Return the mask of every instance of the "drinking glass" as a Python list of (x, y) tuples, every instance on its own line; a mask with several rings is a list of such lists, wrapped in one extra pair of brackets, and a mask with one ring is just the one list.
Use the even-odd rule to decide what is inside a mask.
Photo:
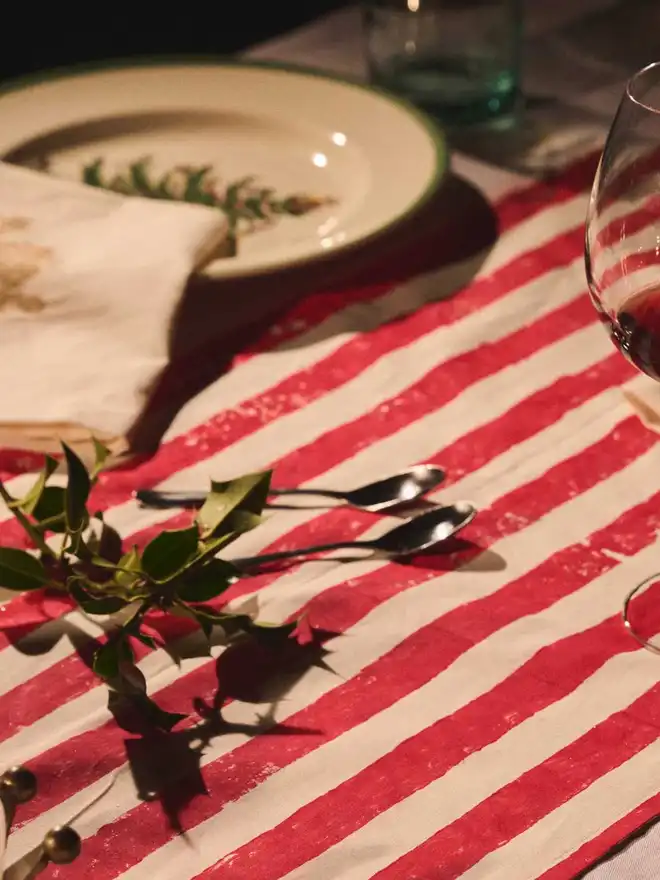
[[(587, 215), (585, 257), (587, 278), (591, 298), (601, 321), (616, 347), (640, 370), (660, 382), (660, 61), (644, 68), (628, 81), (604, 147), (594, 182)], [(635, 587), (627, 596), (623, 613), (626, 626), (643, 645), (660, 653), (660, 645), (653, 642), (650, 633), (659, 631), (660, 626), (652, 625), (648, 592), (655, 589), (660, 594), (660, 575), (655, 575)]]
[(522, 14), (521, 0), (363, 0), (362, 5), (366, 57), (371, 81), (412, 101), (449, 126), (506, 124), (514, 119), (520, 93), (520, 53)]

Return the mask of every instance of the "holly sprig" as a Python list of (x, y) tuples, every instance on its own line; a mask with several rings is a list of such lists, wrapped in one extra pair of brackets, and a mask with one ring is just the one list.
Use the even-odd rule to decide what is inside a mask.
[(140, 710), (152, 725), (167, 731), (186, 716), (162, 710), (147, 694), (146, 681), (136, 662), (134, 644), (139, 641), (153, 649), (165, 646), (148, 622), (148, 615), (156, 611), (187, 617), (197, 625), (209, 643), (215, 627), (220, 627), (229, 639), (241, 634), (260, 639), (287, 638), (295, 631), (297, 623), (274, 625), (258, 621), (249, 614), (218, 610), (207, 603), (220, 597), (242, 574), (230, 561), (219, 558), (217, 553), (260, 523), (270, 486), (271, 472), (249, 474), (227, 482), (214, 482), (194, 521), (186, 528), (162, 531), (141, 550), (135, 545), (125, 549), (117, 532), (105, 521), (102, 512), (89, 513), (89, 498), (108, 458), (109, 450), (95, 440), (95, 463), (89, 470), (69, 445), (61, 444), (67, 471), (66, 486), (49, 484), (60, 463), (49, 455), (32, 488), (21, 498), (14, 498), (0, 480), (0, 495), (26, 534), (34, 550), (0, 547), (0, 586), (21, 593), (46, 589), (67, 595), (83, 614), (107, 621), (107, 637), (94, 654), (93, 670), (109, 685), (111, 706), (125, 700)]
[(273, 188), (258, 186), (256, 176), (246, 176), (223, 187), (216, 178), (212, 166), (206, 165), (179, 166), (158, 176), (150, 171), (151, 157), (144, 157), (132, 163), (123, 171), (110, 176), (104, 175), (104, 159), (98, 158), (83, 167), (82, 180), (88, 185), (125, 195), (191, 203), (219, 209), (225, 214), (229, 226), (228, 239), (230, 243), (228, 256), (234, 256), (237, 251), (237, 237), (241, 229), (272, 223), (278, 215), (301, 216), (323, 205), (333, 203), (332, 199), (301, 194), (278, 197)]

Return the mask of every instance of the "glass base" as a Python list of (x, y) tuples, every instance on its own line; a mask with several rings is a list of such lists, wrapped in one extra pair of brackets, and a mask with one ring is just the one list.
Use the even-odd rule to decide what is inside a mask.
[(622, 616), (625, 627), (636, 641), (647, 650), (660, 655), (660, 643), (654, 642), (649, 639), (645, 638), (631, 620), (631, 602), (638, 596), (649, 586), (660, 581), (660, 573), (655, 573), (641, 582), (628, 593), (624, 601), (622, 612)]
[(386, 65), (371, 66), (371, 81), (376, 85), (400, 95), (418, 106), (449, 128), (507, 126), (513, 123), (519, 104), (519, 95), (516, 78), (511, 71), (498, 71), (478, 79), (466, 67), (432, 60), (416, 59), (412, 60), (392, 60)]

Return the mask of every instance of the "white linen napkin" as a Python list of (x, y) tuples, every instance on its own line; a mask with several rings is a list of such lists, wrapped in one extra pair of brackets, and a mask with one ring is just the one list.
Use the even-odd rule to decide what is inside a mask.
[(226, 235), (227, 224), (221, 212), (201, 206), (121, 196), (0, 162), (0, 445), (37, 449), (55, 448), (60, 437), (74, 443), (93, 435), (119, 445), (142, 411), (153, 382), (167, 362), (170, 325), (190, 274), (216, 252)]

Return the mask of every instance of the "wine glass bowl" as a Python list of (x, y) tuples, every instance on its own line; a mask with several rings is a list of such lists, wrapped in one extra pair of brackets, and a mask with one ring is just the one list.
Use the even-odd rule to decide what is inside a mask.
[(585, 259), (588, 284), (592, 301), (613, 342), (635, 366), (660, 382), (660, 61), (646, 67), (629, 80), (608, 136), (594, 181), (587, 214)]
[[(599, 317), (615, 345), (640, 370), (660, 382), (660, 61), (644, 68), (628, 81), (606, 141), (595, 177), (588, 208), (585, 242), (585, 265), (590, 296)], [(657, 636), (660, 631), (660, 575), (653, 575), (631, 589), (625, 599), (622, 613), (624, 624), (637, 641), (646, 648), (660, 654)]]

